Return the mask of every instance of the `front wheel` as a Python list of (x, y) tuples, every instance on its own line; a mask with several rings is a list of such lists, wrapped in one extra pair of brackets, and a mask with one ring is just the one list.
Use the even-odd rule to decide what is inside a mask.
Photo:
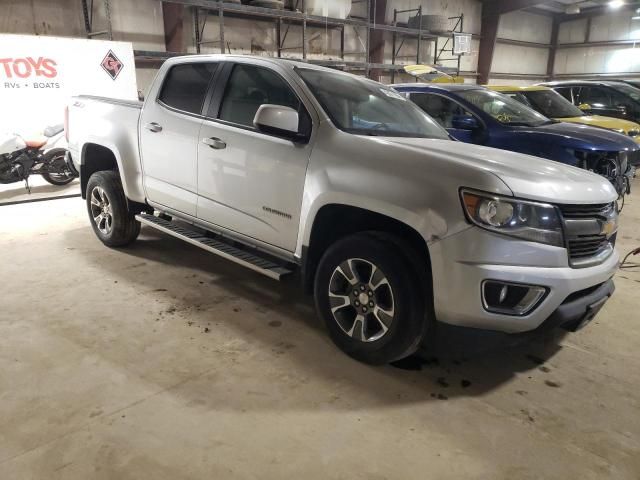
[(56, 148), (48, 152), (44, 155), (47, 171), (43, 172), (42, 176), (44, 180), (53, 185), (62, 186), (69, 184), (76, 176), (69, 169), (65, 160), (66, 149)]
[(117, 247), (124, 246), (134, 241), (139, 236), (141, 224), (128, 209), (124, 192), (119, 175), (114, 171), (100, 171), (93, 174), (89, 179), (86, 192), (87, 209), (94, 232), (103, 243), (110, 247)]
[(314, 292), (317, 310), (324, 319), (332, 339), (336, 345), (349, 355), (363, 362), (373, 364), (384, 364), (406, 357), (416, 351), (426, 332), (427, 320), (424, 287), (409, 262), (394, 243), (367, 234), (358, 234), (342, 239), (329, 248), (320, 261), (315, 278)]

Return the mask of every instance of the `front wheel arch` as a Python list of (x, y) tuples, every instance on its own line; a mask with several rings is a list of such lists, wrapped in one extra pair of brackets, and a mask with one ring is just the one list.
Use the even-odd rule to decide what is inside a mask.
[(302, 247), (302, 270), (303, 284), (305, 292), (310, 294), (313, 290), (313, 283), (319, 260), (325, 251), (335, 242), (349, 235), (365, 232), (386, 237), (396, 243), (397, 247), (408, 253), (411, 257), (415, 266), (427, 284), (431, 285), (432, 278), (431, 267), (431, 259), (428, 246), (422, 235), (411, 226), (389, 216), (361, 208), (342, 204), (329, 204), (320, 208), (314, 217), (308, 245)]

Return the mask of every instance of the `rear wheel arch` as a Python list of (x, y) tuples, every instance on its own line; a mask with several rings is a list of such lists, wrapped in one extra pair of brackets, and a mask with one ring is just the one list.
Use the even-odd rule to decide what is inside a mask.
[(99, 171), (114, 171), (119, 172), (118, 160), (113, 150), (103, 145), (95, 143), (86, 143), (82, 146), (80, 172), (81, 190), (82, 198), (86, 200), (86, 192), (88, 181), (93, 174)]

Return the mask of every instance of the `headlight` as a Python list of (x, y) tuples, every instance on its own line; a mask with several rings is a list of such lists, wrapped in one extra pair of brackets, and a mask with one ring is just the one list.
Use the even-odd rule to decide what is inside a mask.
[(461, 192), (463, 207), (467, 217), (471, 222), (482, 228), (498, 233), (520, 238), (525, 240), (557, 246), (564, 246), (561, 222), (555, 207), (551, 205), (521, 200), (485, 193), (472, 191), (463, 189)]

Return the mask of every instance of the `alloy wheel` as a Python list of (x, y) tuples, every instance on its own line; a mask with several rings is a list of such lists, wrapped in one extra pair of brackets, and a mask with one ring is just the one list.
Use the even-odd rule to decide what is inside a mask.
[(105, 191), (100, 186), (96, 186), (91, 193), (91, 213), (94, 221), (99, 231), (107, 236), (110, 233), (113, 227), (113, 214), (111, 204)]
[(334, 319), (343, 332), (354, 339), (366, 342), (372, 342), (380, 339), (386, 334), (394, 321), (395, 311), (395, 302), (392, 288), (384, 272), (371, 262), (363, 259), (355, 258), (350, 258), (338, 265), (332, 274), (329, 284), (328, 293), (331, 312)]

